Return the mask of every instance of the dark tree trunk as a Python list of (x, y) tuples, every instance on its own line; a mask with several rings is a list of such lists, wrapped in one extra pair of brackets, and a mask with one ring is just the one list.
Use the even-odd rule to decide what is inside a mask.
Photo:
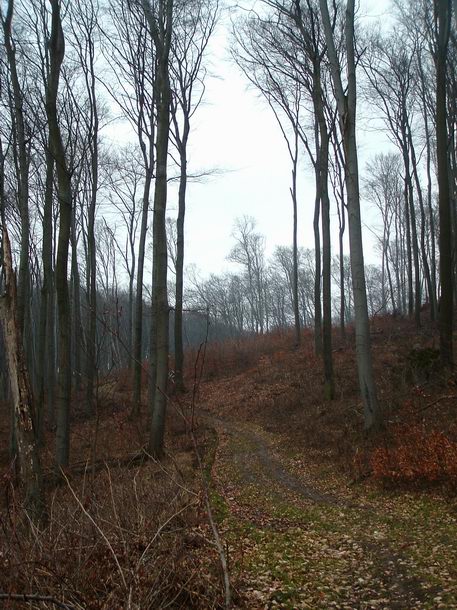
[(447, 139), (446, 102), (446, 64), (450, 25), (451, 9), (449, 0), (435, 0), (435, 10), (437, 14), (438, 26), (436, 60), (436, 121), (437, 143), (438, 184), (439, 192), (439, 229), (440, 274), (441, 294), (439, 315), (440, 331), (440, 350), (441, 360), (444, 366), (450, 366), (453, 362), (453, 343), (452, 339), (453, 327), (453, 289), (452, 266), (452, 240), (450, 195), (449, 187)]
[(155, 391), (149, 439), (149, 452), (156, 458), (160, 458), (163, 452), (167, 398), (169, 331), (169, 310), (167, 294), (167, 246), (166, 223), (167, 188), (167, 167), (170, 124), (170, 112), (171, 94), (168, 65), (172, 30), (173, 0), (160, 0), (158, 4), (158, 16), (154, 15), (147, 0), (142, 0), (146, 16), (152, 33), (157, 54), (157, 73), (156, 77), (157, 109), (156, 172), (154, 203), (153, 236), (154, 244), (154, 283), (153, 292), (155, 320), (155, 365), (156, 369), (155, 380)]
[(46, 110), (49, 127), (49, 141), (57, 172), (57, 191), (59, 206), (59, 231), (56, 260), (55, 279), (58, 313), (58, 363), (56, 409), (56, 458), (58, 466), (68, 466), (70, 446), (69, 439), (69, 415), (71, 392), (71, 322), (68, 280), (68, 255), (71, 231), (72, 201), (71, 181), (65, 155), (65, 150), (58, 121), (57, 106), (57, 97), (61, 66), (65, 51), (64, 37), (62, 27), (59, 0), (50, 0), (52, 11), (52, 22), (49, 43), (50, 64), (46, 92)]

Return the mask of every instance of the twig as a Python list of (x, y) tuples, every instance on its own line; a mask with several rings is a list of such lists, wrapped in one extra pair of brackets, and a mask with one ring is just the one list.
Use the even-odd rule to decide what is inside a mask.
[(8, 600), (15, 602), (34, 602), (51, 603), (63, 610), (77, 610), (75, 606), (70, 605), (60, 601), (51, 596), (46, 596), (38, 594), (24, 594), (4, 593), (0, 592), (0, 599)]
[[(178, 404), (171, 403), (179, 414), (183, 419), (188, 427), (194, 450), (197, 460), (202, 486), (207, 514), (209, 522), (213, 535), (214, 540), (219, 556), (220, 563), (223, 574), (225, 598), (225, 606), (226, 610), (230, 610), (232, 604), (231, 600), (232, 596), (231, 591), (230, 577), (228, 567), (228, 563), (219, 532), (214, 518), (209, 496), (209, 489), (195, 434), (185, 414)], [(169, 398), (159, 387), (157, 389), (169, 400)], [(192, 403), (192, 411), (196, 405)]]
[(136, 573), (138, 570), (140, 565), (148, 551), (165, 527), (175, 518), (192, 506), (195, 502), (190, 502), (185, 505), (179, 510), (172, 515), (163, 523), (159, 527), (152, 538), (146, 546), (143, 552), (137, 562), (136, 567)]
[(417, 411), (418, 413), (422, 412), (444, 400), (448, 400), (457, 399), (457, 395), (444, 395), (446, 396), (442, 396), (421, 408)]
[(123, 583), (125, 589), (128, 590), (128, 587), (126, 582), (125, 577), (117, 556), (109, 540), (103, 531), (90, 514), (85, 508), (83, 504), (74, 491), (64, 471), (61, 469), (62, 476), (63, 476), (71, 493), (76, 501), (80, 507), (82, 511), (91, 522), (97, 530), (102, 537), (109, 549), (112, 554), (116, 564)]

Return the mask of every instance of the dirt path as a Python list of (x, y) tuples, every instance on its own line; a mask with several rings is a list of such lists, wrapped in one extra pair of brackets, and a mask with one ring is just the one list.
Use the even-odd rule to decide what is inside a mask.
[(293, 449), (278, 447), (278, 437), (252, 424), (223, 420), (208, 413), (203, 417), (217, 432), (218, 444), (214, 459), (212, 499), (216, 507), (221, 530), (227, 543), (232, 574), (238, 589), (240, 607), (253, 609), (270, 608), (299, 609), (303, 608), (377, 609), (417, 610), (438, 608), (457, 609), (457, 523), (455, 507), (437, 497), (404, 494), (389, 496), (375, 491), (351, 490), (337, 474), (333, 480), (326, 475), (320, 481), (315, 463), (309, 470), (296, 458)]

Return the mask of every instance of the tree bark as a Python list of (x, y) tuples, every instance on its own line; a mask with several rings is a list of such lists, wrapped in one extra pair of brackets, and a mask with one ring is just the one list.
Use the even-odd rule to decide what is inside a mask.
[(38, 438), (41, 439), (45, 413), (45, 404), (49, 424), (53, 424), (54, 414), (54, 368), (55, 360), (54, 337), (55, 330), (54, 325), (54, 293), (53, 270), (53, 250), (52, 246), (53, 230), (52, 226), (53, 220), (53, 189), (54, 161), (49, 144), (46, 153), (46, 174), (42, 230), (43, 234), (42, 244), (43, 281), (41, 295), (40, 327), (38, 345), (38, 361), (39, 371), (38, 380), (37, 428)]
[(185, 245), (184, 229), (186, 206), (187, 172), (187, 143), (190, 130), (189, 120), (186, 114), (184, 121), (184, 127), (181, 141), (179, 145), (180, 163), (180, 179), (178, 197), (176, 270), (175, 310), (174, 323), (175, 370), (175, 384), (178, 391), (184, 391), (183, 371), (184, 366), (183, 331), (183, 281)]
[(297, 174), (298, 154), (299, 150), (298, 145), (298, 129), (295, 125), (293, 159), (291, 196), (293, 207), (293, 248), (292, 252), (293, 256), (292, 287), (292, 300), (294, 316), (295, 342), (297, 348), (301, 342), (300, 315), (299, 310), (298, 283), (298, 224), (297, 201)]
[(167, 294), (167, 246), (166, 223), (167, 188), (167, 168), (170, 125), (170, 114), (171, 92), (169, 76), (169, 58), (172, 28), (173, 0), (159, 0), (157, 14), (154, 14), (148, 0), (142, 0), (145, 13), (153, 38), (157, 56), (156, 93), (157, 113), (156, 170), (153, 228), (154, 251), (153, 272), (154, 281), (153, 292), (155, 320), (155, 360), (156, 372), (154, 381), (156, 388), (154, 399), (149, 439), (149, 451), (154, 458), (162, 458), (163, 452), (167, 398), (169, 331), (169, 310)]
[(326, 400), (333, 400), (335, 391), (334, 383), (332, 349), (331, 273), (331, 246), (330, 223), (330, 202), (328, 190), (329, 158), (329, 135), (324, 112), (323, 95), (319, 70), (319, 66), (315, 66), (314, 81), (314, 94), (313, 99), (316, 118), (319, 127), (320, 141), (319, 151), (316, 157), (316, 161), (319, 172), (320, 196), (321, 206), (322, 240), (322, 293), (323, 315), (322, 338), (324, 373), (324, 395)]
[(14, 413), (14, 422), (16, 433), (17, 449), (21, 482), (25, 490), (25, 508), (34, 523), (38, 523), (46, 518), (46, 511), (41, 468), (35, 433), (33, 410), (32, 395), (22, 343), (21, 331), (17, 318), (17, 303), (16, 280), (13, 270), (9, 238), (5, 225), (3, 225), (3, 263), (5, 275), (5, 294), (2, 298), (0, 310), (4, 323), (4, 335)]
[(354, 49), (354, 8), (355, 0), (348, 0), (346, 9), (345, 30), (345, 46), (347, 65), (347, 95), (345, 94), (342, 83), (340, 68), (335, 46), (328, 8), (326, 0), (320, 0), (321, 9), (331, 72), (337, 100), (340, 125), (344, 144), (350, 250), (355, 313), (356, 349), (360, 389), (364, 407), (364, 421), (366, 430), (374, 430), (380, 426), (382, 417), (376, 394), (373, 372), (369, 327), (363, 251), (360, 210), (359, 181), (356, 135), (356, 79)]
[(438, 26), (436, 60), (436, 124), (439, 203), (439, 226), (440, 230), (439, 239), (441, 295), (439, 313), (440, 339), (440, 353), (441, 361), (444, 366), (451, 366), (453, 362), (453, 343), (452, 339), (453, 327), (453, 295), (451, 213), (448, 168), (446, 105), (446, 65), (451, 13), (451, 8), (449, 0), (435, 0), (435, 10), (437, 14)]
[(49, 42), (50, 65), (46, 90), (46, 112), (48, 120), (50, 149), (54, 159), (57, 176), (57, 191), (59, 206), (59, 230), (56, 261), (55, 279), (58, 313), (58, 370), (57, 374), (56, 419), (56, 458), (58, 467), (67, 466), (69, 462), (70, 443), (69, 416), (71, 393), (71, 321), (68, 282), (68, 254), (71, 228), (72, 202), (71, 180), (67, 165), (64, 147), (57, 114), (57, 97), (61, 67), (65, 51), (65, 45), (62, 27), (59, 0), (50, 0), (52, 12), (51, 32)]
[(12, 102), (11, 113), (14, 132), (13, 140), (15, 145), (13, 151), (17, 173), (17, 192), (21, 225), (21, 236), (20, 251), (19, 274), (17, 296), (17, 319), (21, 333), (25, 337), (24, 333), (28, 308), (29, 308), (30, 288), (29, 255), (30, 229), (29, 211), (28, 207), (29, 201), (29, 157), (25, 126), (23, 94), (18, 74), (15, 48), (12, 38), (12, 23), (14, 7), (14, 0), (8, 0), (7, 12), (3, 22), (5, 48), (9, 67), (12, 89)]

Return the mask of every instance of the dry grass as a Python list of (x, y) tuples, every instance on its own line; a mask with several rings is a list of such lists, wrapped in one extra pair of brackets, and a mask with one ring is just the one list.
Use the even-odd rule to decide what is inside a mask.
[[(40, 531), (30, 524), (22, 508), (20, 494), (6, 465), (3, 472), (0, 518), (0, 594), (38, 594), (62, 601), (79, 610), (143, 610), (161, 608), (219, 608), (223, 595), (217, 555), (207, 521), (203, 494), (192, 443), (187, 434), (185, 424), (175, 411), (170, 410), (167, 429), (167, 457), (159, 464), (143, 453), (147, 437), (147, 416), (135, 421), (130, 419), (129, 387), (121, 377), (118, 387), (117, 380), (106, 380), (100, 388), (97, 415), (93, 420), (83, 420), (81, 405), (73, 404), (75, 416), (72, 426), (72, 465), (57, 482), (53, 476), (52, 433), (47, 433), (46, 445), (42, 452), (49, 510), (47, 526)], [(24, 607), (25, 601), (1, 600), (2, 609)], [(55, 608), (51, 602), (27, 602), (27, 608)], [(203, 430), (201, 451), (205, 451), (207, 440)]]

